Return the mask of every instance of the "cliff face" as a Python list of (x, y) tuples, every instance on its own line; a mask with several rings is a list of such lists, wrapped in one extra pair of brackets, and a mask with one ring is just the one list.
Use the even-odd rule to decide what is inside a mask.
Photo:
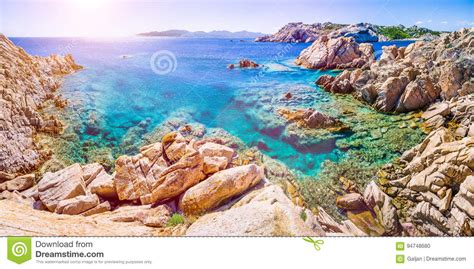
[(13, 177), (15, 173), (24, 173), (34, 168), (41, 162), (42, 154), (38, 151), (39, 146), (35, 140), (35, 134), (41, 132), (58, 133), (63, 125), (56, 118), (45, 118), (41, 116), (40, 111), (45, 101), (50, 100), (60, 102), (54, 94), (60, 85), (62, 76), (83, 68), (75, 63), (71, 55), (63, 56), (54, 55), (47, 57), (30, 56), (23, 49), (16, 46), (4, 35), (0, 35), (0, 166), (0, 179)]

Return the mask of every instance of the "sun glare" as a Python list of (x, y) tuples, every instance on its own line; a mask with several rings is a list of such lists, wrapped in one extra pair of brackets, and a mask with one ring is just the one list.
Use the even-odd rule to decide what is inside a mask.
[(108, 0), (68, 0), (66, 1), (71, 2), (75, 4), (78, 8), (87, 9), (96, 9), (104, 5), (107, 1)]

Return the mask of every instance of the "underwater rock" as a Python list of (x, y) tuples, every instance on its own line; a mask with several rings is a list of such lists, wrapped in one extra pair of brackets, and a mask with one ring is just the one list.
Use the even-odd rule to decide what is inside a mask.
[(55, 93), (61, 83), (61, 77), (83, 68), (75, 63), (71, 55), (61, 56), (52, 55), (48, 57), (30, 56), (21, 48), (16, 46), (4, 35), (0, 34), (0, 86), (0, 113), (2, 121), (2, 128), (0, 128), (0, 142), (3, 146), (0, 152), (0, 170), (9, 173), (25, 173), (37, 168), (48, 155), (40, 151), (40, 143), (35, 142), (34, 137), (37, 133), (42, 132), (54, 134), (60, 133), (63, 128), (63, 124), (53, 116), (49, 117), (42, 116), (39, 110), (44, 106), (46, 101), (54, 99)]
[[(339, 88), (348, 89), (347, 93), (352, 93), (358, 98), (372, 105), (379, 110), (387, 112), (391, 111), (406, 112), (424, 108), (439, 99), (447, 101), (454, 97), (472, 94), (474, 90), (471, 79), (474, 75), (474, 62), (470, 56), (474, 53), (474, 49), (471, 45), (473, 37), (473, 28), (445, 34), (438, 38), (431, 41), (418, 41), (406, 47), (397, 48), (393, 46), (383, 47), (383, 53), (379, 61), (372, 62), (368, 66), (339, 74), (334, 80), (326, 78), (318, 80), (318, 85), (331, 92), (342, 93), (346, 90), (338, 91)], [(433, 126), (438, 126), (438, 122), (433, 120)]]
[(263, 169), (254, 164), (242, 166), (227, 169), (216, 173), (200, 183), (186, 191), (180, 201), (179, 206), (182, 211), (186, 214), (195, 215), (203, 213), (220, 205), (223, 201), (240, 194), (259, 183), (263, 179), (264, 175)]
[(342, 127), (342, 123), (335, 118), (324, 114), (311, 108), (307, 109), (302, 109), (290, 110), (285, 108), (281, 108), (277, 110), (279, 114), (283, 117), (289, 122), (294, 122), (299, 126), (305, 128), (319, 128)]
[(372, 60), (373, 56), (373, 50), (372, 45), (367, 43), (359, 44), (355, 42), (354, 38), (342, 37), (332, 39), (327, 36), (322, 36), (310, 46), (302, 51), (295, 62), (298, 65), (313, 69), (341, 69), (361, 67)]

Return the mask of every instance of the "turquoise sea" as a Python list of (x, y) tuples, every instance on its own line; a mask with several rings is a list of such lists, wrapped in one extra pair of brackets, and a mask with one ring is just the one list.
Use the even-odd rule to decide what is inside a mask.
[[(14, 43), (22, 47), (30, 54), (42, 56), (71, 53), (78, 64), (83, 65), (86, 69), (66, 77), (61, 91), (62, 95), (81, 107), (77, 115), (83, 123), (73, 128), (82, 142), (86, 141), (105, 144), (119, 153), (124, 137), (133, 126), (141, 125), (146, 133), (151, 131), (165, 120), (182, 112), (188, 113), (194, 121), (210, 127), (219, 127), (240, 138), (249, 146), (258, 146), (266, 154), (285, 163), (289, 167), (308, 175), (316, 174), (325, 160), (335, 161), (344, 156), (344, 151), (336, 147), (337, 139), (347, 138), (352, 133), (342, 133), (327, 141), (322, 141), (302, 148), (281, 137), (281, 133), (269, 131), (264, 125), (269, 123), (259, 115), (265, 115), (273, 104), (267, 97), (281, 94), (287, 91), (304, 91), (304, 97), (296, 107), (331, 108), (335, 98), (313, 84), (319, 76), (328, 72), (303, 69), (294, 65), (293, 61), (308, 44), (256, 43), (251, 40), (164, 38), (149, 38), (133, 37), (115, 39), (69, 38), (11, 38)], [(228, 64), (237, 63), (242, 58), (249, 58), (265, 67), (257, 69), (227, 69)], [(374, 43), (375, 50), (380, 51), (382, 45), (396, 44), (405, 47), (410, 41)]]

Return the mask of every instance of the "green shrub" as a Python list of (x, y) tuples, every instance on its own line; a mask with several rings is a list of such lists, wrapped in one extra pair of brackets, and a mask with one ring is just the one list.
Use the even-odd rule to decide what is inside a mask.
[(395, 26), (388, 26), (386, 27), (381, 27), (381, 29), (379, 29), (379, 33), (383, 35), (392, 40), (395, 39), (404, 39), (412, 37), (407, 32), (400, 28)]
[(300, 216), (303, 221), (306, 221), (307, 217), (307, 215), (304, 209), (300, 212)]
[(177, 213), (174, 213), (168, 221), (166, 225), (168, 227), (170, 227), (177, 226), (177, 225), (185, 223), (185, 218), (181, 215)]

